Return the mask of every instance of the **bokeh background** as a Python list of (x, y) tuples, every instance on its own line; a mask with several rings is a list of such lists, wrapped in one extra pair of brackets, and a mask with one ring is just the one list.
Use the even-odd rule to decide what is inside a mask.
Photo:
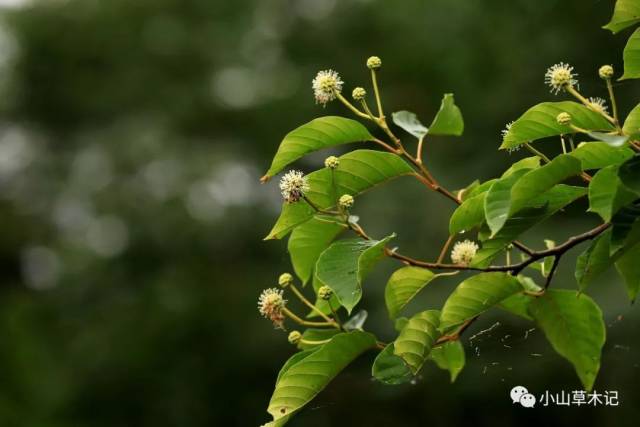
[[(554, 98), (542, 82), (546, 67), (562, 60), (572, 63), (580, 74), (580, 87), (585, 94), (604, 97), (606, 90), (596, 74), (598, 66), (609, 62), (619, 69), (626, 35), (613, 36), (600, 28), (611, 15), (614, 0), (408, 0), (397, 2), (377, 0), (42, 0), (0, 0), (0, 425), (9, 427), (160, 426), (257, 426), (269, 419), (265, 411), (277, 371), (292, 350), (284, 335), (258, 316), (255, 300), (262, 289), (274, 285), (279, 274), (290, 269), (285, 242), (262, 242), (280, 208), (277, 183), (257, 183), (285, 132), (321, 114), (347, 114), (339, 105), (315, 106), (309, 84), (318, 69), (339, 69), (349, 91), (356, 85), (368, 86), (365, 59), (374, 54), (383, 58), (381, 84), (386, 110), (411, 109), (428, 123), (437, 110), (443, 92), (453, 92), (467, 122), (464, 138), (433, 138), (426, 147), (428, 163), (441, 182), (452, 189), (496, 176), (512, 161), (525, 155), (498, 152), (500, 130), (532, 104)], [(371, 382), (369, 372), (374, 353), (363, 356), (290, 423), (294, 426), (358, 426), (551, 425), (571, 422), (586, 425), (633, 425), (639, 414), (640, 372), (636, 334), (640, 318), (614, 273), (602, 277), (589, 291), (604, 308), (608, 337), (596, 390), (619, 390), (621, 404), (615, 408), (515, 408), (507, 395), (512, 386), (524, 385), (537, 395), (580, 388), (574, 371), (527, 322), (497, 313), (484, 317), (466, 335), (467, 365), (456, 384), (450, 386), (447, 374), (429, 366), (416, 384), (391, 388)], [(370, 233), (379, 237), (395, 231), (402, 251), (426, 259), (435, 257), (445, 238), (451, 203), (408, 180), (399, 180), (359, 199), (355, 210)], [(385, 279), (398, 265), (386, 260), (366, 282), (367, 327), (386, 341), (394, 337), (382, 300)], [(530, 246), (543, 247), (542, 236), (561, 240), (596, 223), (595, 216), (579, 215), (586, 207), (579, 204), (523, 238)], [(438, 307), (459, 279), (428, 288), (408, 311)], [(638, 103), (639, 83), (616, 84), (623, 112)], [(573, 267), (577, 249), (562, 263), (554, 286), (574, 288)], [(321, 167), (326, 151), (298, 163), (307, 172)], [(556, 142), (541, 146), (550, 154), (558, 151)]]

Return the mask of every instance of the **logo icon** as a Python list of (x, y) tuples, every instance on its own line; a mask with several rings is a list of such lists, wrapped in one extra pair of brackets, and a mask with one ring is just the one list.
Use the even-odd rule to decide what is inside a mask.
[(514, 404), (515, 403), (520, 403), (524, 407), (529, 408), (533, 408), (536, 403), (536, 399), (533, 395), (528, 392), (527, 388), (521, 386), (513, 387), (510, 393), (510, 396)]

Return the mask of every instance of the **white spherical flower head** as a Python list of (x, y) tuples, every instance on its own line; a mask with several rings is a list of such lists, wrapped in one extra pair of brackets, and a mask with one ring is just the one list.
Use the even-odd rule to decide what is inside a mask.
[(344, 82), (340, 78), (339, 74), (332, 70), (323, 70), (318, 73), (312, 82), (316, 103), (324, 105), (335, 99), (337, 94), (341, 93)]
[(545, 83), (551, 87), (551, 92), (556, 94), (562, 90), (566, 90), (566, 88), (575, 86), (578, 82), (576, 78), (577, 74), (573, 72), (573, 67), (562, 62), (554, 65), (547, 70), (545, 76)]
[(608, 114), (608, 108), (604, 99), (599, 97), (592, 97), (588, 99), (591, 107), (593, 110), (601, 114)]
[(332, 169), (336, 169), (339, 165), (340, 162), (338, 157), (334, 156), (330, 156), (326, 158), (324, 163), (325, 167)]
[(453, 263), (463, 265), (469, 265), (474, 257), (479, 247), (476, 243), (469, 240), (464, 240), (455, 244), (453, 249), (451, 253), (451, 258)]
[(294, 203), (300, 200), (305, 194), (310, 189), (306, 178), (301, 171), (292, 170), (286, 173), (281, 179), (279, 185), (282, 196), (287, 203)]
[(283, 310), (285, 307), (287, 302), (283, 297), (283, 291), (276, 288), (268, 288), (263, 291), (260, 296), (258, 302), (258, 310), (262, 316), (272, 321), (272, 322), (276, 328), (283, 328), (284, 318)]

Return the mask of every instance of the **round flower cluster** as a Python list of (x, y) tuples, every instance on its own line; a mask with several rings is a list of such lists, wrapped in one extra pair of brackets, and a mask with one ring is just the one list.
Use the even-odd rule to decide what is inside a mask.
[(354, 197), (348, 194), (343, 194), (339, 199), (338, 203), (341, 208), (346, 209), (350, 209), (354, 204)]
[(558, 124), (563, 126), (567, 126), (571, 124), (572, 118), (570, 114), (566, 112), (562, 112), (558, 114), (556, 119)]
[(312, 87), (314, 91), (314, 96), (318, 104), (326, 105), (329, 102), (335, 100), (337, 94), (341, 93), (344, 81), (343, 83), (338, 73), (332, 70), (324, 70), (317, 73), (316, 77), (312, 81)]
[(451, 258), (453, 263), (463, 265), (469, 265), (474, 257), (479, 248), (479, 247), (476, 243), (469, 240), (464, 240), (455, 244), (451, 253)]
[(280, 286), (284, 288), (293, 283), (293, 276), (289, 273), (284, 273), (279, 276), (279, 278), (278, 282)]
[(352, 98), (357, 101), (363, 100), (364, 99), (366, 95), (366, 91), (364, 88), (360, 87), (356, 87), (352, 92)]
[(604, 65), (599, 68), (599, 76), (603, 79), (610, 79), (614, 74), (614, 70), (612, 66), (610, 65)]
[(305, 176), (301, 171), (292, 170), (286, 173), (281, 179), (279, 185), (283, 199), (288, 203), (295, 203), (301, 199), (309, 189), (309, 185)]
[(327, 286), (323, 286), (318, 289), (318, 297), (323, 300), (328, 300), (332, 297), (333, 293), (332, 289)]
[(545, 78), (545, 83), (551, 87), (551, 92), (556, 94), (562, 90), (566, 90), (566, 88), (575, 86), (578, 82), (576, 78), (577, 74), (573, 73), (573, 67), (568, 64), (561, 62), (559, 64), (555, 64), (546, 71)]
[(340, 162), (338, 157), (334, 156), (330, 156), (325, 159), (324, 163), (325, 167), (332, 169), (336, 169), (339, 166)]
[(608, 108), (604, 99), (599, 97), (592, 97), (588, 99), (591, 107), (592, 109), (601, 114), (608, 114)]
[(270, 288), (264, 290), (261, 294), (258, 301), (258, 310), (262, 316), (272, 321), (275, 327), (283, 330), (284, 318), (283, 310), (287, 302), (283, 297), (283, 291), (276, 288)]
[(372, 56), (367, 59), (367, 60), (366, 64), (369, 69), (377, 69), (381, 67), (381, 59), (376, 56)]
[(302, 334), (299, 331), (295, 330), (294, 329), (288, 336), (288, 342), (294, 345), (298, 344), (302, 338)]

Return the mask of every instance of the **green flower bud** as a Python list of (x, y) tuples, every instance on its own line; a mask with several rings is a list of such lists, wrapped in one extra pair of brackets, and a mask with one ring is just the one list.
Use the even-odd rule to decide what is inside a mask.
[(614, 74), (614, 70), (612, 66), (610, 65), (604, 65), (599, 68), (599, 76), (603, 79), (610, 79)]
[(286, 287), (293, 283), (293, 276), (289, 273), (284, 273), (280, 275), (278, 282), (281, 287)]
[(381, 67), (381, 60), (379, 57), (375, 56), (371, 56), (367, 61), (366, 64), (369, 69), (377, 69)]
[(340, 197), (338, 202), (340, 207), (344, 209), (348, 209), (354, 206), (354, 197), (348, 194), (345, 194)]
[(336, 169), (339, 165), (340, 161), (339, 160), (336, 156), (330, 156), (326, 158), (324, 163), (325, 167), (332, 169)]
[(294, 345), (298, 344), (302, 338), (302, 334), (299, 331), (295, 330), (294, 329), (288, 336), (288, 342)]
[(352, 96), (354, 100), (359, 101), (364, 99), (366, 95), (366, 91), (364, 88), (360, 87), (356, 87), (352, 92)]
[(327, 286), (323, 286), (318, 289), (318, 297), (323, 300), (328, 300), (332, 297), (333, 293), (332, 289)]
[(570, 114), (566, 112), (559, 113), (556, 119), (558, 124), (565, 126), (567, 126), (571, 123), (572, 119), (572, 118)]

